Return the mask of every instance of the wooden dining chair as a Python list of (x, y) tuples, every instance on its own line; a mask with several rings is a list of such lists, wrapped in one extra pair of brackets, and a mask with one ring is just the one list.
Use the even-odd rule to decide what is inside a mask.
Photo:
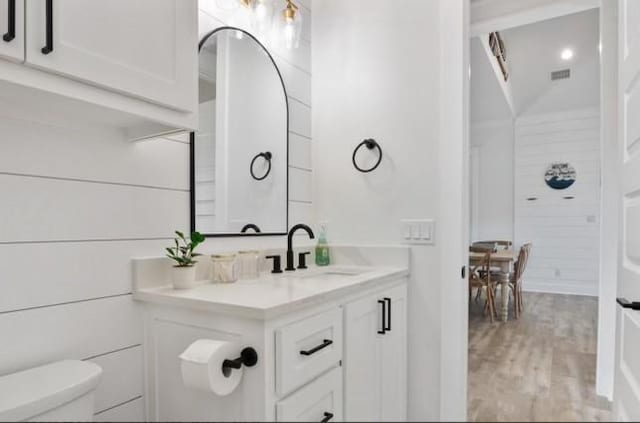
[(484, 309), (484, 311), (489, 313), (490, 320), (493, 324), (494, 316), (497, 317), (497, 313), (495, 307), (495, 290), (491, 278), (491, 252), (486, 251), (486, 249), (470, 247), (470, 252), (475, 252), (485, 254), (479, 264), (470, 268), (469, 277), (469, 302), (473, 297), (473, 289), (477, 289), (476, 300), (484, 289), (486, 293), (486, 299)]
[(516, 318), (519, 318), (524, 309), (522, 290), (522, 278), (527, 266), (532, 245), (530, 242), (522, 246), (519, 252), (518, 258), (514, 265), (514, 270), (510, 279), (509, 284), (514, 296), (514, 310)]

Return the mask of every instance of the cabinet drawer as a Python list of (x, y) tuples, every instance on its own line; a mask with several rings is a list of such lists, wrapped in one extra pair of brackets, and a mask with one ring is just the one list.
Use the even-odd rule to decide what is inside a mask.
[(343, 420), (342, 409), (342, 369), (338, 367), (332, 370), (290, 396), (276, 404), (276, 421), (315, 422), (325, 421), (330, 422)]
[(315, 315), (276, 330), (276, 390), (278, 395), (283, 396), (313, 379), (338, 363), (342, 357), (342, 308), (335, 308), (323, 313)]

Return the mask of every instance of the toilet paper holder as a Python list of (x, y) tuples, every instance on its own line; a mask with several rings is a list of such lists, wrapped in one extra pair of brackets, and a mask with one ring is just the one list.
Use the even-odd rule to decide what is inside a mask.
[(245, 347), (241, 352), (240, 358), (232, 359), (224, 359), (222, 366), (223, 371), (231, 371), (228, 369), (240, 369), (244, 365), (248, 367), (252, 367), (256, 365), (258, 360), (258, 355), (255, 349), (251, 347)]

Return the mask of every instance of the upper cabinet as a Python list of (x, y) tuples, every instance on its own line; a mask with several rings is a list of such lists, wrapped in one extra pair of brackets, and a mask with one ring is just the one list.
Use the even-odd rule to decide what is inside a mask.
[(197, 64), (193, 59), (197, 46), (196, 2), (177, 0), (38, 0), (28, 2), (26, 13), (26, 63), (33, 66), (183, 111), (193, 111), (193, 100), (197, 95)]
[[(15, 38), (9, 42), (3, 40), (0, 45), (0, 57), (20, 64), (0, 60), (0, 99), (13, 101), (31, 99), (34, 106), (45, 107), (57, 111), (66, 110), (73, 119), (122, 127), (130, 139), (139, 139), (197, 128), (198, 98), (198, 43), (197, 0), (29, 0), (0, 0), (0, 27), (4, 32), (15, 29)], [(36, 89), (21, 93), (15, 90), (16, 86)], [(14, 85), (2, 94), (3, 82)]]
[(0, 58), (21, 62), (24, 61), (24, 0), (0, 0)]

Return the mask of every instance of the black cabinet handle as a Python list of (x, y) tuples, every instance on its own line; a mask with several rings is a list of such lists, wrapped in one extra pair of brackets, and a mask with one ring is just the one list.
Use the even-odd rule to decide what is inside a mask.
[(15, 38), (16, 32), (16, 0), (8, 0), (8, 28), (7, 32), (3, 36), (3, 40), (6, 42), (10, 42)]
[(385, 297), (384, 300), (386, 302), (387, 306), (387, 320), (385, 328), (384, 327), (385, 331), (391, 331), (391, 299), (387, 297)]
[(300, 354), (305, 356), (309, 356), (327, 347), (332, 344), (334, 343), (332, 342), (334, 341), (325, 339), (322, 344), (319, 345), (309, 350), (302, 350), (301, 349)]
[(618, 304), (624, 308), (628, 308), (634, 310), (640, 310), (640, 302), (632, 301), (630, 301), (625, 298), (617, 298), (616, 301)]
[(324, 416), (322, 420), (319, 422), (324, 423), (326, 423), (330, 421), (334, 416), (334, 414), (329, 412), (324, 412)]
[(53, 42), (53, 0), (46, 0), (46, 44), (41, 50), (42, 54), (46, 55), (54, 51)]
[(385, 331), (386, 325), (385, 326), (386, 318), (386, 302), (383, 300), (378, 300), (378, 304), (382, 304), (382, 316), (381, 329), (376, 332), (379, 334), (384, 334), (387, 332)]

